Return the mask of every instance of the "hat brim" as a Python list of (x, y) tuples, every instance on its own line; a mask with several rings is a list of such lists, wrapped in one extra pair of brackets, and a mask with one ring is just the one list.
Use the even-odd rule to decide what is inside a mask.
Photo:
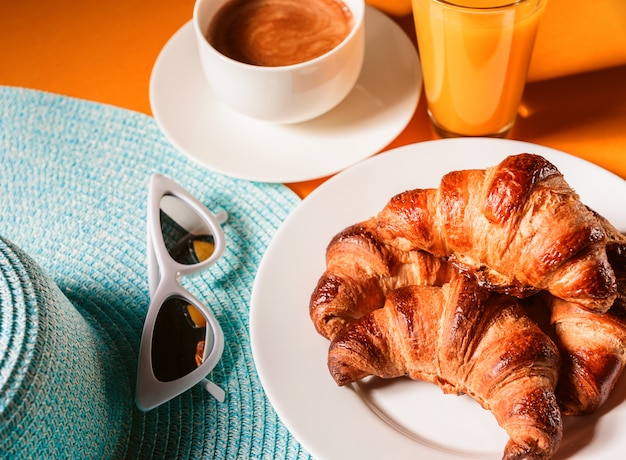
[[(121, 377), (110, 371), (111, 398), (121, 398), (127, 420), (110, 420), (118, 426), (129, 426), (114, 452), (97, 452), (103, 456), (134, 458), (304, 458), (309, 456), (279, 420), (265, 395), (255, 371), (248, 335), (248, 309), (253, 280), (263, 253), (278, 227), (300, 200), (285, 186), (240, 180), (213, 173), (187, 159), (167, 142), (151, 117), (101, 104), (25, 89), (0, 87), (0, 235), (12, 241), (30, 255), (52, 279), (110, 349), (99, 351), (120, 363)], [(212, 210), (226, 209), (230, 219), (224, 227), (228, 245), (222, 259), (200, 276), (185, 281), (185, 286), (210, 307), (224, 330), (226, 349), (211, 378), (226, 390), (227, 400), (220, 404), (198, 386), (158, 408), (145, 413), (138, 410), (133, 402), (141, 331), (149, 302), (145, 242), (146, 204), (149, 177), (156, 172), (170, 176)]]

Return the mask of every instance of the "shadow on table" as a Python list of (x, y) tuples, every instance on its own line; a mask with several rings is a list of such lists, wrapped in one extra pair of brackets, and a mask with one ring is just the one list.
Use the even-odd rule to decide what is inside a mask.
[(532, 83), (526, 87), (514, 135), (519, 138), (536, 138), (544, 135), (575, 131), (581, 128), (589, 129), (602, 124), (602, 130), (613, 129), (612, 123), (617, 133), (624, 130), (623, 122), (626, 118), (626, 66), (622, 66), (603, 70)]

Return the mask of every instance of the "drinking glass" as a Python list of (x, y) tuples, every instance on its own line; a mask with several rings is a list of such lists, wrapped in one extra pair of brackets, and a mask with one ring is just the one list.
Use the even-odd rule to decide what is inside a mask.
[(524, 88), (539, 22), (547, 0), (413, 0), (413, 10), (429, 115), (436, 133), (442, 137), (475, 136), (506, 137), (514, 125)]

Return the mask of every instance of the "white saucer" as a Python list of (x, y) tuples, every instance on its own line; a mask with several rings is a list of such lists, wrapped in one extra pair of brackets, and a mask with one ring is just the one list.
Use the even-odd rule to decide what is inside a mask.
[(275, 125), (247, 118), (219, 102), (204, 78), (197, 52), (191, 21), (179, 29), (166, 44), (155, 62), (150, 81), (150, 102), (154, 117), (161, 130), (173, 145), (183, 153), (207, 168), (231, 176), (254, 181), (273, 182), (297, 182), (331, 175), (383, 149), (401, 132), (411, 119), (419, 101), (422, 81), (420, 64), (415, 47), (402, 29), (383, 13), (367, 6), (365, 19), (366, 41), (366, 54), (362, 72), (353, 91), (335, 109), (316, 119), (295, 125)]

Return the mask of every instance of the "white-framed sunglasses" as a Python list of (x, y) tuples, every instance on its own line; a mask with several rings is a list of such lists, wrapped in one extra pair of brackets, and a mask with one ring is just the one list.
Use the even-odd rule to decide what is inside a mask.
[(198, 273), (216, 262), (225, 251), (225, 237), (221, 225), (228, 217), (225, 211), (213, 214), (199, 201), (174, 181), (160, 174), (155, 174), (151, 177), (147, 209), (147, 261), (150, 297), (150, 302), (142, 334), (138, 367), (136, 403), (140, 410), (147, 411), (168, 401), (199, 383), (221, 403), (225, 397), (225, 392), (217, 385), (206, 378), (220, 360), (224, 346), (224, 339), (221, 327), (209, 309), (181, 285), (180, 278)]

